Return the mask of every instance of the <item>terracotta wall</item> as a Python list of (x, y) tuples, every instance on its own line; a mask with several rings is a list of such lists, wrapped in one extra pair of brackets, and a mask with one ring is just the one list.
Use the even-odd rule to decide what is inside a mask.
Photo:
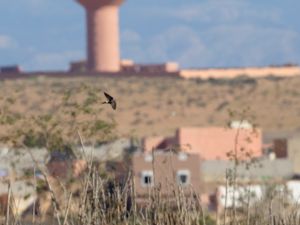
[(207, 160), (222, 159), (228, 159), (227, 153), (234, 150), (236, 146), (240, 153), (238, 155), (242, 157), (247, 152), (251, 152), (252, 156), (262, 156), (262, 134), (261, 130), (257, 129), (255, 131), (251, 129), (240, 129), (239, 133), (237, 129), (227, 128), (211, 127), (205, 128), (189, 127), (184, 128), (177, 129), (176, 138), (179, 145), (187, 152), (197, 154), (203, 159)]
[(214, 69), (189, 69), (191, 70), (185, 69), (180, 71), (180, 76), (186, 78), (200, 78), (204, 79), (213, 78), (232, 78), (237, 77), (242, 75), (246, 75), (250, 77), (256, 78), (268, 76), (270, 75), (282, 77), (289, 77), (297, 75), (300, 75), (300, 67), (296, 66), (287, 66), (285, 67), (264, 67), (258, 68), (260, 67), (246, 68), (248, 67), (242, 68)]
[(226, 160), (230, 159), (228, 153), (237, 149), (239, 153), (239, 157), (245, 158), (247, 153), (249, 153), (251, 157), (258, 157), (262, 155), (262, 131), (259, 129), (245, 128), (241, 129), (235, 128), (211, 127), (185, 127), (177, 129), (175, 137), (146, 137), (143, 141), (143, 150), (150, 153), (152, 149), (168, 149), (173, 146), (175, 148), (179, 147), (183, 151), (199, 155), (203, 160), (216, 160), (214, 159)]

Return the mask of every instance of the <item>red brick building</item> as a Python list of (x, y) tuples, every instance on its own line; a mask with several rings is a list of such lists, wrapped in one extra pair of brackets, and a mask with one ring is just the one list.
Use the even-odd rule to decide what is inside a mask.
[(154, 187), (159, 188), (161, 195), (171, 195), (173, 190), (179, 187), (182, 188), (185, 193), (191, 193), (191, 191), (200, 195), (202, 186), (200, 171), (200, 159), (198, 155), (194, 154), (189, 154), (181, 152), (177, 153), (162, 151), (156, 151), (149, 153), (144, 153), (138, 152), (133, 155), (132, 160), (132, 168), (137, 196), (146, 196)]

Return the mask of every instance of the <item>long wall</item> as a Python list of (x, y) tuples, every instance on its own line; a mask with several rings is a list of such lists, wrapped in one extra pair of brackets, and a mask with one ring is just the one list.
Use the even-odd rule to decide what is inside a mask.
[(185, 69), (180, 71), (180, 76), (184, 78), (200, 78), (204, 79), (213, 78), (233, 78), (244, 75), (247, 76), (255, 78), (259, 78), (268, 76), (273, 75), (271, 76), (284, 77), (288, 77), (300, 75), (300, 67), (296, 66), (285, 66), (281, 67), (255, 67), (235, 68), (221, 69), (223, 68), (217, 69)]

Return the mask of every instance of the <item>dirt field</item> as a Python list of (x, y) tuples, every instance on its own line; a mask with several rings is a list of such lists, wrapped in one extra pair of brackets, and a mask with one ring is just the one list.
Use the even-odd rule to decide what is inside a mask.
[(246, 119), (262, 127), (264, 131), (288, 131), (300, 129), (300, 77), (280, 79), (270, 78), (259, 79), (239, 78), (232, 80), (187, 80), (176, 78), (139, 78), (135, 77), (117, 78), (55, 78), (37, 77), (28, 79), (6, 80), (0, 82), (0, 93), (2, 98), (12, 98), (15, 110), (22, 113), (29, 113), (54, 109), (56, 102), (66, 90), (75, 90), (84, 85), (96, 91), (101, 103), (104, 98), (102, 91), (106, 91), (116, 98), (118, 106), (115, 112), (105, 104), (99, 116), (108, 121), (113, 120), (117, 122), (117, 131), (120, 136), (131, 136), (140, 137), (148, 135), (172, 135), (176, 128), (183, 126), (225, 126), (231, 119), (241, 119), (237, 116), (231, 115), (230, 111), (240, 111), (245, 110), (247, 114)]

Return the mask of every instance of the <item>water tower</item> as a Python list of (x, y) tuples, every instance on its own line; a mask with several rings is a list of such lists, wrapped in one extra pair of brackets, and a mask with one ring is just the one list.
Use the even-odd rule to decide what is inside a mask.
[(120, 71), (120, 61), (119, 38), (119, 6), (122, 4), (123, 0), (76, 0), (86, 9), (87, 31), (87, 66), (90, 71), (103, 72), (116, 72)]

